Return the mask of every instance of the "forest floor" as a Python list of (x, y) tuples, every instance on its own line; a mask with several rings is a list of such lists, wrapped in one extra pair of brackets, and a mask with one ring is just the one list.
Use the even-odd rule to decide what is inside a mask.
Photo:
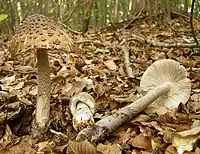
[[(91, 29), (87, 34), (81, 35), (73, 35), (76, 43), (75, 51), (70, 54), (59, 52), (49, 54), (51, 70), (52, 91), (51, 94), (51, 119), (52, 119), (47, 137), (34, 145), (31, 136), (31, 120), (32, 122), (36, 102), (37, 86), (37, 70), (35, 58), (31, 56), (24, 59), (13, 60), (10, 55), (7, 48), (7, 40), (1, 40), (0, 60), (0, 154), (4, 154), (57, 153), (85, 153), (101, 153), (94, 150), (95, 149), (107, 154), (140, 154), (156, 153), (174, 154), (179, 153), (196, 154), (200, 153), (199, 139), (200, 128), (200, 55), (197, 48), (166, 47), (163, 44), (159, 46), (160, 42), (167, 44), (179, 43), (184, 44), (194, 43), (190, 29), (189, 19), (183, 17), (178, 17), (165, 24), (157, 20), (152, 20), (144, 18), (137, 19), (127, 27), (123, 29), (113, 30), (110, 29), (98, 30)], [(85, 143), (81, 145), (75, 142), (67, 142), (75, 139), (77, 134), (72, 125), (72, 118), (69, 108), (69, 102), (71, 97), (83, 91), (87, 92), (93, 96), (96, 102), (95, 107), (96, 112), (94, 118), (98, 120), (106, 116), (111, 114), (118, 109), (136, 100), (142, 96), (140, 88), (140, 79), (146, 69), (155, 61), (166, 58), (174, 60), (185, 66), (188, 72), (188, 78), (191, 80), (192, 86), (191, 96), (187, 104), (179, 104), (179, 108), (162, 115), (146, 112), (142, 112), (136, 117), (121, 126), (92, 150), (91, 146)], [(125, 46), (128, 50), (130, 55), (130, 60), (133, 76), (128, 78), (124, 61), (124, 53), (121, 46)], [(149, 41), (141, 41), (137, 36), (152, 41), (154, 44)], [(77, 150), (81, 148), (81, 152)]]

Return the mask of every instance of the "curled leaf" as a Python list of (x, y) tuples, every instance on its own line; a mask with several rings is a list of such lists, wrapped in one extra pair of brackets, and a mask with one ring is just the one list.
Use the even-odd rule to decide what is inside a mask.
[(95, 147), (87, 141), (79, 142), (71, 141), (71, 139), (68, 143), (67, 154), (102, 154), (101, 152), (97, 151)]

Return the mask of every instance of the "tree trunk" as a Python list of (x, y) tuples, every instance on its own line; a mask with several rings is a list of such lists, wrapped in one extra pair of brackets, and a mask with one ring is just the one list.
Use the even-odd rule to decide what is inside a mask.
[(88, 31), (89, 24), (91, 17), (91, 11), (93, 4), (93, 0), (87, 0), (87, 4), (84, 18), (83, 23), (83, 27), (82, 32), (85, 33)]
[(117, 23), (118, 22), (119, 14), (119, 0), (115, 0), (115, 4), (114, 15), (114, 23)]
[(98, 27), (99, 23), (99, 13), (100, 13), (98, 8), (98, 4), (97, 1), (94, 1), (94, 11), (95, 9), (94, 16), (94, 23), (95, 27)]
[(127, 15), (128, 21), (130, 19), (133, 6), (133, 0), (129, 0), (128, 7), (128, 11)]
[(106, 25), (107, 15), (107, 0), (101, 0), (100, 3), (101, 8), (100, 6), (101, 10), (101, 16), (100, 14), (101, 18), (101, 25), (102, 27)]
[(187, 13), (188, 13), (188, 6), (189, 8), (188, 4), (188, 0), (185, 0), (184, 3), (184, 12)]

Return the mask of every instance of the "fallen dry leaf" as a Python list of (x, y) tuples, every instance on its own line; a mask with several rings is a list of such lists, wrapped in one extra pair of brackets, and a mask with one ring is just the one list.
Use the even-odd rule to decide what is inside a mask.
[(71, 141), (71, 139), (68, 143), (67, 154), (104, 154), (98, 151), (97, 150), (94, 146), (87, 141), (79, 142)]
[(150, 137), (142, 135), (144, 134), (142, 133), (139, 134), (139, 135), (134, 138), (131, 142), (131, 145), (135, 147), (147, 150), (150, 150), (151, 148), (151, 141)]
[(98, 144), (97, 149), (103, 153), (104, 154), (122, 154), (121, 148), (122, 149), (120, 145), (116, 144), (110, 144), (106, 145), (102, 144)]
[(193, 124), (191, 129), (185, 131), (179, 132), (177, 132), (174, 136), (172, 143), (173, 146), (177, 148), (178, 154), (182, 154), (186, 151), (190, 151), (192, 150), (195, 143), (199, 138), (200, 140), (199, 132), (200, 134), (200, 121), (195, 121)]
[(11, 147), (3, 149), (4, 150), (0, 150), (0, 154), (34, 154), (37, 152), (32, 148), (31, 147), (28, 142), (28, 140), (29, 140), (27, 136), (25, 137), (23, 137), (19, 142), (14, 145), (11, 146)]
[(108, 67), (109, 70), (115, 71), (119, 68), (118, 67), (114, 62), (113, 60), (109, 60), (103, 63), (107, 66), (105, 67)]
[(176, 148), (171, 145), (169, 145), (166, 149), (164, 154), (178, 154)]

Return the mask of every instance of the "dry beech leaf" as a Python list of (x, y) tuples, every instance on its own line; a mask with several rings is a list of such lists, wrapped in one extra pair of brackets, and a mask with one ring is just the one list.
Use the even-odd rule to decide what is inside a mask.
[(150, 120), (150, 117), (149, 116), (144, 114), (141, 114), (139, 115), (134, 118), (132, 119), (134, 120), (131, 120), (132, 123), (137, 122), (144, 122)]
[(198, 135), (194, 136), (180, 137), (182, 136), (176, 135), (175, 134), (172, 144), (175, 148), (176, 146), (176, 148), (178, 152), (178, 154), (182, 154), (186, 151), (191, 151), (193, 148), (193, 146), (196, 141), (199, 137)]
[(151, 148), (151, 141), (150, 137), (142, 135), (144, 134), (142, 133), (140, 134), (133, 139), (131, 143), (132, 145), (132, 146), (143, 149), (148, 150), (152, 149)]
[[(83, 80), (77, 80), (79, 81), (74, 81), (71, 85), (70, 87), (72, 88), (67, 90), (69, 91), (66, 91), (65, 89), (65, 93), (67, 96), (71, 96), (70, 97), (83, 91), (83, 90), (86, 86), (86, 82)], [(68, 83), (66, 83), (66, 86), (68, 86)]]
[(133, 130), (129, 128), (128, 128), (126, 132), (124, 133), (120, 133), (119, 137), (118, 138), (119, 142), (117, 142), (121, 144), (125, 144), (131, 139), (131, 135), (136, 132), (133, 131), (135, 130)]
[(87, 141), (80, 142), (76, 142), (69, 140), (68, 144), (67, 153), (68, 154), (104, 154), (98, 151), (97, 150), (94, 146)]
[(176, 148), (171, 145), (169, 145), (166, 149), (164, 154), (178, 154), (176, 150)]
[(120, 145), (116, 144), (110, 144), (106, 145), (102, 144), (99, 144), (97, 147), (97, 149), (103, 153), (104, 154), (122, 154), (121, 148), (122, 149)]
[(118, 67), (114, 62), (113, 60), (109, 60), (105, 62), (104, 63), (108, 69), (113, 70), (117, 70), (118, 68)]
[(0, 154), (35, 154), (36, 152), (30, 145), (28, 141), (29, 141), (28, 138), (29, 137), (24, 136), (26, 137), (23, 137), (17, 140), (19, 141), (15, 143), (16, 142), (11, 143), (10, 146), (2, 150), (0, 150)]
[(191, 129), (185, 131), (179, 132), (177, 132), (174, 136), (172, 144), (177, 149), (178, 153), (179, 154), (181, 154), (185, 152), (186, 151), (190, 151), (192, 150), (195, 143), (199, 138), (200, 140), (199, 132), (200, 134), (200, 128), (199, 130), (200, 125), (200, 121), (196, 121), (192, 124)]
[(94, 88), (96, 95), (97, 93), (97, 98), (101, 96), (105, 93), (107, 87), (106, 86), (104, 83), (99, 84), (99, 83), (95, 81), (94, 83), (95, 89)]
[(195, 154), (199, 154), (200, 152), (200, 148), (197, 147), (195, 150)]

